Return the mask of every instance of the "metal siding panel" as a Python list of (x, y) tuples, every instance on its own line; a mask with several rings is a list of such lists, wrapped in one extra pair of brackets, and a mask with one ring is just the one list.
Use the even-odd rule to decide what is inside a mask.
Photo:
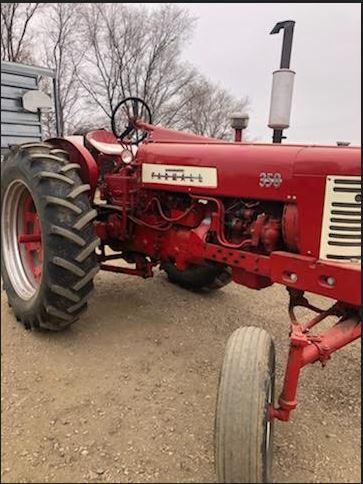
[(27, 92), (38, 88), (39, 75), (54, 77), (54, 71), (46, 69), (23, 65), (17, 63), (5, 62), (1, 62), (1, 69), (1, 151), (3, 156), (5, 154), (9, 145), (41, 141), (42, 137), (41, 128), (41, 117), (40, 113), (31, 113), (23, 109), (22, 100), (22, 96)]
[(1, 111), (5, 110), (6, 111), (23, 111), (22, 103), (21, 99), (7, 99), (1, 98)]
[(7, 148), (11, 145), (18, 145), (23, 143), (32, 142), (37, 142), (39, 141), (39, 137), (26, 136), (22, 137), (6, 136), (1, 136), (1, 148), (2, 150)]
[(2, 124), (1, 127), (1, 131), (2, 135), (21, 136), (28, 136), (41, 137), (41, 133), (40, 128), (39, 126), (25, 125), (20, 125), (20, 126), (13, 124)]
[[(7, 86), (3, 85), (2, 87), (1, 85), (1, 98), (5, 98), (12, 99), (22, 98), (23, 95), (30, 90), (34, 89), (16, 87), (14, 86)], [(35, 85), (34, 90), (37, 89)]]
[(35, 77), (30, 77), (13, 74), (5, 73), (6, 72), (1, 72), (1, 85), (4, 86), (12, 86), (25, 88), (29, 89), (33, 89), (37, 87), (37, 78)]
[(52, 69), (41, 67), (23, 64), (13, 62), (5, 61), (1, 61), (1, 71), (4, 72), (20, 75), (33, 77), (42, 76), (53, 78), (55, 77), (55, 71)]
[(41, 125), (38, 113), (23, 112), (19, 112), (1, 111), (1, 123), (9, 124), (30, 125)]

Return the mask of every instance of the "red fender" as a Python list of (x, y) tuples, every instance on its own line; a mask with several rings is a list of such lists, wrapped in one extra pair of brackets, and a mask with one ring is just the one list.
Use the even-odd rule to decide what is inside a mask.
[(51, 138), (46, 141), (48, 141), (59, 148), (69, 153), (70, 161), (73, 163), (78, 163), (81, 167), (80, 176), (83, 182), (91, 186), (89, 197), (93, 199), (97, 185), (99, 174), (99, 170), (96, 162), (90, 152), (82, 145), (71, 140), (62, 138)]

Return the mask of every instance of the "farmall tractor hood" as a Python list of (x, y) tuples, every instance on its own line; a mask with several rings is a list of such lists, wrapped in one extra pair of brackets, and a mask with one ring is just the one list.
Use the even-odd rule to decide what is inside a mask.
[[(351, 147), (337, 147), (331, 146), (230, 143), (176, 132), (169, 130), (154, 128), (148, 140), (140, 146), (137, 157), (142, 163), (141, 177), (144, 188), (149, 189), (183, 193), (199, 196), (231, 197), (290, 203), (297, 205), (299, 216), (300, 246), (303, 253), (324, 257), (328, 253), (327, 226), (334, 203), (341, 203), (360, 206), (359, 182), (360, 172), (360, 149)], [(336, 183), (344, 184), (338, 187), (332, 186)], [(303, 227), (311, 227), (308, 232)]]
[[(159, 188), (162, 184), (166, 190), (207, 194), (217, 193), (227, 197), (247, 197), (282, 201), (289, 197), (297, 197), (301, 193), (306, 193), (301, 177), (325, 178), (329, 175), (360, 175), (360, 148), (353, 148), (326, 146), (253, 144), (222, 142), (218, 140), (176, 132), (170, 130), (154, 128), (149, 140), (140, 146), (137, 157), (143, 164), (143, 182)], [(191, 168), (195, 177), (191, 183), (189, 176)]]

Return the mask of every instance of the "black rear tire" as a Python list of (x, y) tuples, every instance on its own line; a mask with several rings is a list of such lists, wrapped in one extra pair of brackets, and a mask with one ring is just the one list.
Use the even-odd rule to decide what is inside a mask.
[(10, 304), (17, 319), (21, 321), (27, 329), (44, 329), (56, 331), (62, 330), (75, 322), (87, 307), (87, 301), (93, 289), (93, 279), (99, 268), (96, 258), (95, 249), (99, 244), (99, 239), (95, 236), (92, 223), (97, 214), (92, 208), (88, 197), (89, 185), (83, 184), (78, 173), (79, 165), (69, 162), (68, 154), (48, 143), (29, 143), (13, 148), (2, 164), (1, 195), (2, 215), (7, 214), (8, 220), (12, 213), (5, 207), (11, 199), (9, 192), (12, 186), (24, 185), (32, 197), (41, 226), (41, 243), (43, 254), (41, 277), (35, 293), (30, 297), (23, 298), (10, 271), (9, 259), (13, 252), (6, 248), (12, 245), (7, 241), (6, 225), (2, 226), (2, 238), (1, 271), (5, 290)]
[(273, 341), (267, 332), (260, 328), (252, 327), (243, 327), (236, 330), (230, 337), (228, 341), (220, 377), (216, 410), (215, 427), (215, 464), (219, 483), (264, 483), (271, 482), (271, 468), (273, 429), (273, 422), (268, 421), (268, 410), (269, 404), (274, 402), (275, 351)]
[(190, 267), (182, 271), (177, 269), (174, 263), (170, 262), (163, 262), (161, 267), (167, 274), (168, 278), (171, 283), (176, 284), (186, 289), (193, 290), (198, 290), (203, 289), (214, 290), (219, 289), (230, 283), (232, 281), (230, 270), (226, 268), (212, 264), (206, 264), (208, 265)]

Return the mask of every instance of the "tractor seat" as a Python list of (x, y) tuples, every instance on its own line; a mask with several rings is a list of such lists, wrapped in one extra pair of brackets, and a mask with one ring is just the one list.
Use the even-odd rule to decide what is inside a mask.
[(87, 141), (99, 152), (105, 154), (117, 156), (120, 156), (124, 149), (118, 142), (116, 137), (111, 132), (104, 130), (96, 130), (87, 134), (86, 137)]

